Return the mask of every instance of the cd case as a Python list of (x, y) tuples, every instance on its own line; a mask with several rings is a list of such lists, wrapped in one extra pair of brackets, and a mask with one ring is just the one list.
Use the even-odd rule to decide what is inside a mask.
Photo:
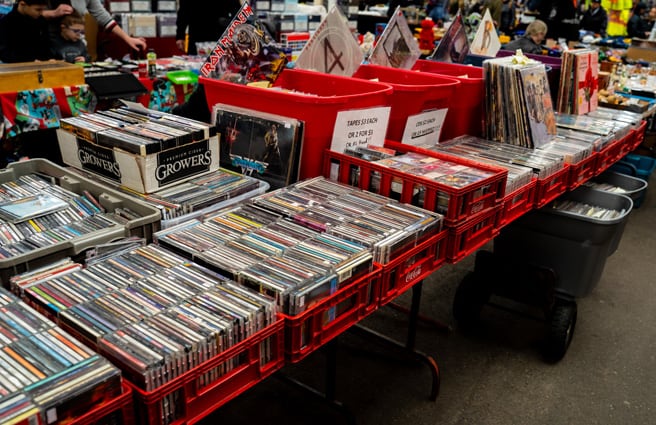
[(42, 216), (60, 210), (64, 209), (69, 205), (65, 201), (52, 195), (44, 194), (30, 196), (0, 204), (0, 216), (6, 220), (15, 223), (24, 221), (32, 218)]

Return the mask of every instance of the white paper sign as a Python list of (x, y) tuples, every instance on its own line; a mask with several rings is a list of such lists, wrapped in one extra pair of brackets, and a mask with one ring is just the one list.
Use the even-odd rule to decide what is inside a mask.
[(373, 108), (343, 111), (338, 112), (333, 132), (331, 146), (331, 150), (342, 153), (347, 149), (353, 149), (359, 147), (365, 147), (369, 145), (378, 146), (383, 146), (389, 120), (390, 110), (389, 106)]
[(412, 145), (434, 144), (438, 143), (441, 131), (448, 109), (449, 108), (434, 110), (424, 112), (414, 115), (408, 117), (402, 138), (402, 143)]

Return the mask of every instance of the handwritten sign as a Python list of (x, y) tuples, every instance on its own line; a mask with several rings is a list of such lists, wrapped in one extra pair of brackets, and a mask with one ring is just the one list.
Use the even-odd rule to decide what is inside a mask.
[(366, 147), (370, 145), (377, 146), (383, 146), (389, 120), (390, 110), (392, 108), (386, 106), (373, 108), (343, 111), (338, 112), (333, 132), (331, 146), (331, 150), (342, 153), (347, 149), (355, 149), (358, 147)]
[(402, 143), (412, 145), (434, 144), (438, 143), (441, 131), (448, 109), (444, 108), (445, 109), (433, 110), (413, 115), (408, 117), (402, 138)]

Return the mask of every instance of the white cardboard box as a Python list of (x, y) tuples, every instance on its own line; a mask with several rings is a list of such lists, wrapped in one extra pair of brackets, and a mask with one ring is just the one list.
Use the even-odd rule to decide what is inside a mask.
[(184, 145), (145, 156), (141, 156), (126, 152), (116, 148), (107, 148), (80, 138), (69, 132), (57, 129), (58, 139), (63, 161), (67, 165), (99, 175), (107, 179), (142, 193), (149, 193), (173, 185), (202, 173), (213, 171), (219, 168), (219, 143), (218, 136)]

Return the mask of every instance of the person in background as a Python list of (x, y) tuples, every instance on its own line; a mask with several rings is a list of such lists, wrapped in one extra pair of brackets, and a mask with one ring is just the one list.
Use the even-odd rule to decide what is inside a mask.
[(88, 62), (89, 58), (86, 45), (83, 39), (85, 30), (84, 19), (74, 10), (72, 14), (66, 15), (61, 19), (60, 26), (60, 33), (51, 39), (51, 49), (54, 58), (63, 60), (70, 63), (83, 62)]
[(502, 0), (501, 11), (500, 15), (499, 28), (500, 32), (506, 35), (510, 35), (515, 28), (516, 14), (516, 8), (514, 0)]
[(644, 16), (648, 10), (647, 4), (641, 2), (636, 4), (632, 12), (632, 14), (627, 24), (627, 30), (628, 36), (632, 38), (636, 38), (647, 39), (649, 36), (651, 28), (647, 20)]
[(242, 2), (239, 0), (213, 0), (209, 1), (199, 0), (180, 0), (177, 14), (176, 25), (176, 45), (181, 51), (185, 51), (185, 35), (188, 29), (188, 44), (186, 52), (191, 55), (197, 55), (196, 42), (217, 42), (240, 7)]
[(15, 2), (11, 11), (0, 19), (0, 61), (7, 63), (27, 62), (52, 59), (47, 23), (42, 15), (47, 7), (47, 0), (20, 0)]
[(433, 20), (436, 25), (440, 25), (448, 20), (447, 7), (448, 0), (428, 0), (426, 7), (426, 13), (427, 17)]
[(582, 16), (581, 23), (581, 30), (589, 31), (595, 34), (599, 34), (602, 38), (606, 36), (606, 30), (608, 23), (608, 16), (606, 10), (601, 5), (601, 0), (592, 0), (589, 7)]
[[(87, 12), (97, 21), (98, 25), (106, 31), (112, 33), (125, 42), (132, 50), (137, 52), (141, 51), (145, 52), (147, 47), (145, 39), (130, 36), (122, 29), (103, 6), (101, 0), (50, 0), (50, 10), (44, 11), (43, 16), (47, 19), (51, 20), (61, 18), (76, 11), (78, 12), (80, 16), (84, 16)], [(57, 27), (55, 33), (59, 32)]]
[(505, 50), (513, 50), (521, 49), (523, 53), (536, 54), (542, 54), (543, 49), (542, 44), (548, 30), (547, 26), (543, 21), (536, 19), (528, 25), (525, 34), (521, 37), (514, 40), (501, 47)]

